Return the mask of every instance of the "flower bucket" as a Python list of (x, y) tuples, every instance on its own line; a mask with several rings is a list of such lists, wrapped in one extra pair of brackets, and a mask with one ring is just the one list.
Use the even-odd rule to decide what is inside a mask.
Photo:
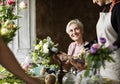
[(36, 76), (40, 76), (40, 71), (42, 67), (43, 66), (39, 66), (39, 67), (34, 68), (34, 73)]

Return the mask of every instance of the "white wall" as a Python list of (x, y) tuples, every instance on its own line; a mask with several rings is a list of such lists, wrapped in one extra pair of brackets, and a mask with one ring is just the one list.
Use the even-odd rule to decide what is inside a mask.
[[(14, 42), (9, 43), (9, 46), (14, 53), (18, 61), (21, 63), (24, 61), (25, 57), (29, 55), (29, 53), (33, 47), (33, 42), (35, 41), (36, 37), (36, 25), (35, 14), (36, 16), (35, 12), (36, 14), (35, 9), (35, 0), (24, 0), (26, 1), (28, 5), (26, 6), (28, 6), (27, 9), (24, 10), (20, 12), (17, 11), (19, 10), (16, 10), (19, 14), (20, 15), (23, 17), (16, 21), (17, 23), (21, 28), (20, 27), (19, 31), (16, 32), (16, 35), (13, 41)], [(20, 1), (22, 0), (18, 0), (18, 4), (19, 2)]]

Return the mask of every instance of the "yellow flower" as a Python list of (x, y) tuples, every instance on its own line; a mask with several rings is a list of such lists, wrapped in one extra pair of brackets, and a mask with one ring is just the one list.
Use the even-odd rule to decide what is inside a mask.
[(7, 28), (2, 28), (1, 31), (1, 35), (5, 35), (9, 32)]

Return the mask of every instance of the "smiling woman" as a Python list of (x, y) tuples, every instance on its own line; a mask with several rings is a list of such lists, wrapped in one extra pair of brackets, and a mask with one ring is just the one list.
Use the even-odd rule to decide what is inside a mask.
[[(84, 47), (88, 42), (87, 41), (84, 41), (84, 39), (83, 39), (83, 29), (84, 29), (84, 26), (83, 25), (82, 22), (79, 21), (78, 19), (73, 19), (73, 20), (69, 21), (66, 28), (66, 31), (69, 36), (74, 41), (69, 45), (69, 48), (68, 48), (68, 57), (67, 58), (66, 61), (64, 61), (64, 63), (63, 63), (63, 68), (64, 68), (64, 70), (65, 70), (69, 72), (70, 70), (72, 70), (72, 72), (68, 73), (63, 77), (63, 79), (67, 77), (68, 78), (68, 80), (63, 80), (64, 81), (64, 84), (66, 84), (66, 82), (68, 82), (68, 80), (71, 80), (71, 78), (69, 79), (69, 77), (71, 77), (71, 74), (72, 76), (75, 76), (74, 74), (77, 74), (86, 68), (86, 63), (85, 63), (85, 60), (84, 57), (79, 57), (80, 53), (84, 51)], [(77, 76), (72, 78), (73, 81), (71, 83), (73, 83), (75, 81), (75, 82), (78, 82), (78, 81), (76, 81), (77, 79), (79, 80), (79, 78), (78, 78), (79, 76)], [(63, 58), (66, 58), (64, 57), (65, 55), (63, 55)], [(74, 80), (75, 77), (76, 80)], [(63, 52), (62, 54), (64, 54)], [(72, 73), (72, 72), (74, 72)]]
[[(77, 56), (79, 56), (77, 55), (81, 52), (80, 51), (84, 46), (84, 44), (88, 43), (86, 42), (85, 42), (83, 38), (83, 34), (84, 30), (83, 31), (84, 26), (83, 26), (82, 22), (81, 22), (77, 19), (73, 20), (72, 20), (67, 24), (66, 31), (67, 32), (69, 36), (74, 42), (71, 43), (68, 50), (68, 55)], [(74, 49), (75, 47), (75, 51)]]

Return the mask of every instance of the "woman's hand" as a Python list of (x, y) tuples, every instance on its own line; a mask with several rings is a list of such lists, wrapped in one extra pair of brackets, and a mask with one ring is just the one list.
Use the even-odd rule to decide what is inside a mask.
[(59, 57), (61, 61), (65, 61), (68, 60), (68, 55), (66, 53), (62, 52), (60, 52)]
[(85, 69), (86, 67), (85, 62), (84, 64), (82, 60), (81, 59), (79, 63), (78, 60), (76, 60), (69, 56), (68, 58), (70, 62), (76, 69), (80, 70), (80, 71)]

